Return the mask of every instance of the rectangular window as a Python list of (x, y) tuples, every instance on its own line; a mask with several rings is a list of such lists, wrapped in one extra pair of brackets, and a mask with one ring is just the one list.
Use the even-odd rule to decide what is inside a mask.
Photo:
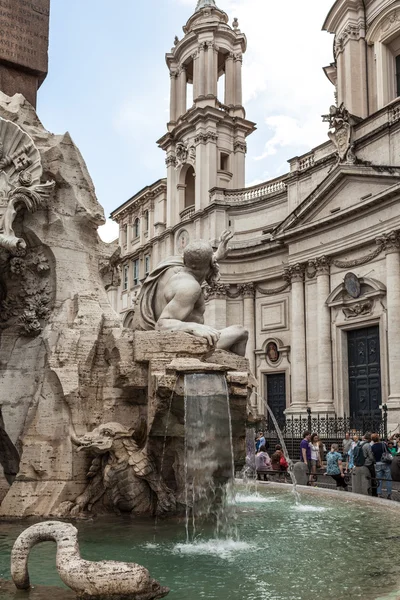
[(133, 261), (133, 285), (135, 286), (139, 284), (139, 259), (137, 259)]
[(125, 292), (128, 288), (129, 271), (128, 266), (124, 266), (123, 269), (123, 289)]
[(400, 96), (400, 55), (396, 56), (396, 93), (397, 97)]
[(145, 275), (147, 276), (149, 274), (150, 270), (150, 257), (151, 256), (147, 255), (145, 257)]
[(220, 170), (223, 171), (229, 171), (229, 154), (221, 152), (220, 157)]

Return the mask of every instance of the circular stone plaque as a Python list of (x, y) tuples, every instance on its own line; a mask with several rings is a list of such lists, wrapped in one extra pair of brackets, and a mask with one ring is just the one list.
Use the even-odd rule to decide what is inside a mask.
[(361, 293), (361, 285), (359, 280), (357, 276), (353, 273), (346, 273), (344, 280), (344, 285), (347, 292), (352, 298), (358, 298)]
[(176, 249), (179, 254), (183, 254), (183, 252), (185, 248), (188, 244), (190, 240), (189, 233), (184, 229), (179, 232), (179, 233), (176, 239)]

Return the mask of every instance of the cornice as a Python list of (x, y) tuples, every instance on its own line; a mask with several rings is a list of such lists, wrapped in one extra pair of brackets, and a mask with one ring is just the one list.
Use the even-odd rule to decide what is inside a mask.
[(338, 33), (338, 29), (346, 16), (347, 12), (354, 11), (352, 12), (360, 11), (364, 12), (364, 9), (362, 0), (336, 0), (336, 1), (330, 10), (324, 22), (322, 29), (323, 31), (327, 31), (330, 33)]
[(151, 185), (144, 188), (109, 214), (110, 218), (114, 220), (121, 218), (131, 211), (133, 207), (137, 208), (146, 202), (156, 197), (161, 192), (167, 190), (167, 179), (163, 178)]
[(239, 117), (234, 117), (230, 115), (225, 111), (211, 106), (201, 107), (195, 107), (188, 111), (179, 119), (177, 124), (173, 129), (162, 136), (157, 142), (160, 148), (166, 150), (170, 144), (180, 140), (186, 134), (198, 134), (202, 132), (196, 130), (196, 126), (200, 123), (208, 122), (212, 121), (217, 125), (222, 123), (226, 124), (231, 128), (240, 129), (244, 132), (246, 137), (256, 130), (256, 124), (246, 119)]

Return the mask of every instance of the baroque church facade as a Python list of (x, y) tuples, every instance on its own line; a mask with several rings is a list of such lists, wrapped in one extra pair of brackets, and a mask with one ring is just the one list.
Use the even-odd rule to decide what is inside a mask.
[[(255, 130), (255, 124), (247, 119), (242, 102), (242, 58), (248, 44), (236, 18), (232, 24), (214, 0), (199, 0), (195, 11), (184, 28), (184, 36), (166, 56), (171, 81), (170, 116), (166, 134), (157, 142), (166, 154), (166, 177), (141, 190), (110, 215), (120, 226), (122, 284), (108, 289), (110, 301), (129, 328), (140, 287), (148, 273), (164, 258), (181, 253), (190, 239), (209, 239), (216, 246), (222, 230), (231, 229), (235, 232), (229, 257), (221, 264), (221, 282), (207, 290), (206, 323), (220, 329), (232, 324), (243, 324), (250, 332), (247, 355), (258, 382), (258, 395), (253, 395), (254, 413), (264, 413), (264, 399), (276, 416), (314, 414), (360, 417), (380, 414), (384, 405), (388, 408), (388, 428), (394, 430), (400, 422), (400, 0), (336, 0), (325, 21), (324, 30), (335, 35), (333, 63), (323, 69), (336, 90), (337, 102), (326, 117), (330, 139), (302, 156), (291, 159), (289, 173), (251, 188), (245, 186), (246, 138)], [(218, 98), (218, 80), (224, 75), (224, 98)]]

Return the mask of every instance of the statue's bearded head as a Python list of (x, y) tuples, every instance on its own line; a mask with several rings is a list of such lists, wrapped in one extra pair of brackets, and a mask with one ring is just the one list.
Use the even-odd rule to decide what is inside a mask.
[(214, 257), (214, 252), (212, 246), (207, 242), (201, 240), (188, 244), (183, 253), (183, 260), (185, 265), (195, 276), (200, 281), (205, 281), (210, 285), (219, 280), (219, 266)]

